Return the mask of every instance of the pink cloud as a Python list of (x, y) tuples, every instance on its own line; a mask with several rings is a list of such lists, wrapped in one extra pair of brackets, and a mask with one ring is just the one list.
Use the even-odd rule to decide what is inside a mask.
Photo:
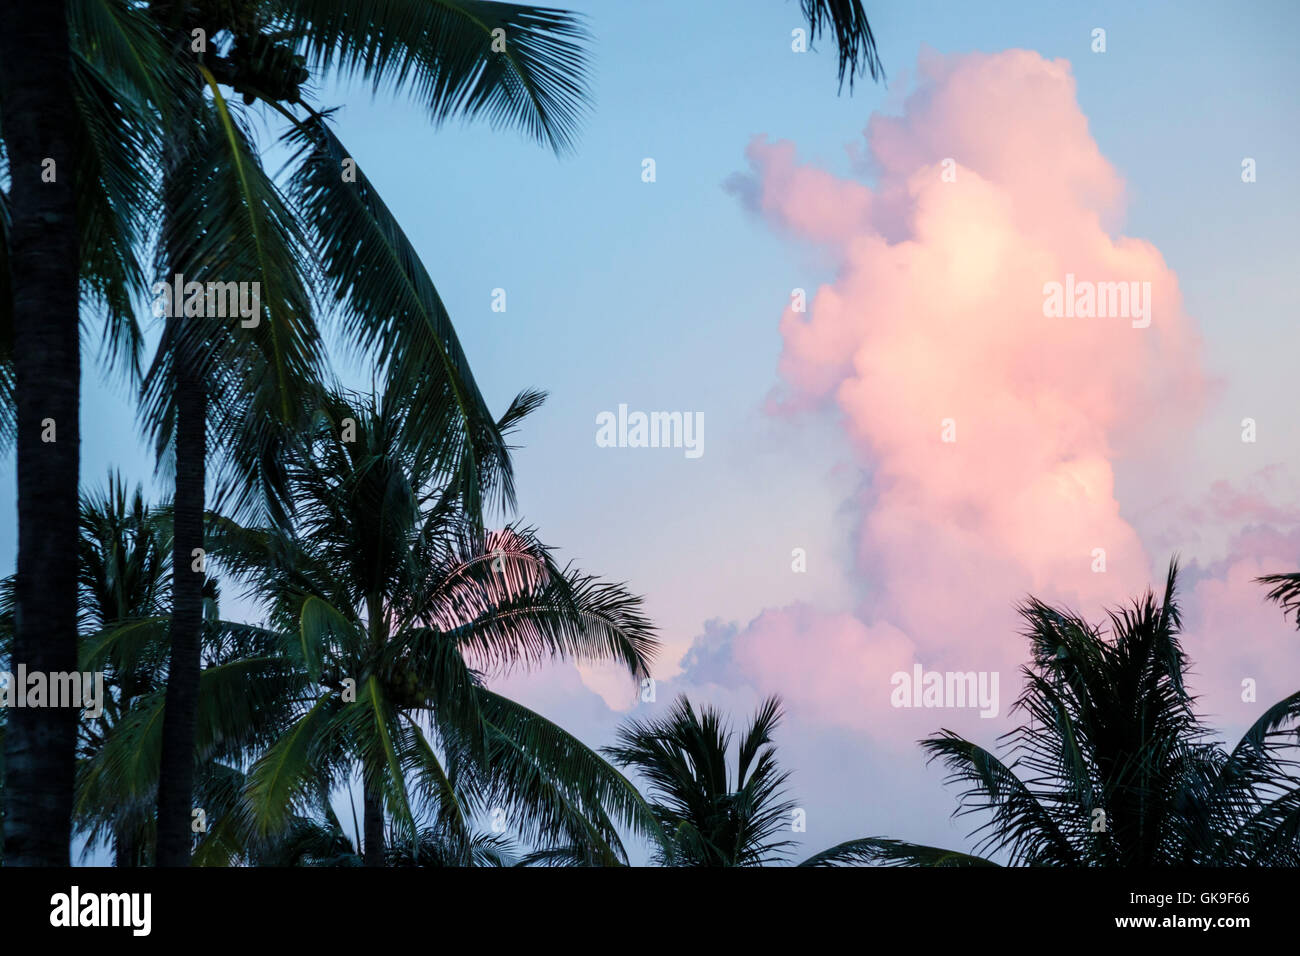
[[(858, 569), (873, 594), (854, 615), (825, 615), (803, 606), (764, 613), (735, 638), (734, 653), (739, 668), (827, 722), (864, 727), (880, 717), (881, 683), (907, 658), (961, 670), (1000, 669), (1009, 679), (1025, 657), (1013, 604), (1028, 593), (1067, 604), (1091, 617), (1144, 589), (1170, 556), (1149, 553), (1116, 497), (1116, 464), (1140, 461), (1154, 483), (1176, 476), (1182, 436), (1201, 416), (1211, 393), (1196, 325), (1184, 310), (1177, 277), (1152, 243), (1117, 234), (1124, 210), (1124, 184), (1089, 133), (1068, 63), (1016, 49), (1003, 53), (921, 57), (919, 84), (897, 117), (873, 116), (865, 132), (872, 186), (799, 162), (794, 144), (756, 138), (746, 152), (752, 171), (735, 186), (770, 225), (825, 248), (837, 264), (836, 278), (811, 296), (806, 314), (787, 309), (779, 324), (784, 346), (778, 368), (790, 410), (825, 404), (837, 410), (852, 448), (871, 480), (855, 542)], [(1131, 315), (1047, 317), (1044, 287), (1069, 275), (1080, 281), (1150, 283), (1150, 326), (1135, 327)], [(1205, 505), (1217, 519), (1287, 517), (1294, 509), (1271, 509), (1255, 490), (1240, 491), (1213, 488)], [(1258, 566), (1245, 560), (1225, 571), (1222, 594), (1201, 581), (1201, 606), (1236, 609), (1246, 600), (1261, 608), (1262, 588), (1247, 589), (1242, 576)]]
[[(1277, 605), (1263, 601), (1268, 588), (1256, 582), (1260, 576), (1296, 570), (1300, 548), (1300, 531), (1283, 532), (1255, 525), (1232, 538), (1229, 557), (1206, 568), (1190, 567), (1183, 598), (1186, 624), (1185, 646), (1193, 662), (1192, 689), (1199, 695), (1204, 712), (1215, 715), (1215, 724), (1231, 730), (1234, 739), (1270, 705), (1296, 691), (1300, 672), (1300, 634), (1296, 633), (1294, 620), (1285, 618)], [(1243, 680), (1254, 681), (1255, 701), (1243, 699)]]
[(853, 726), (888, 704), (889, 678), (896, 671), (911, 668), (916, 649), (908, 637), (887, 622), (869, 626), (851, 614), (824, 614), (807, 605), (801, 604), (777, 610), (766, 610), (749, 625), (732, 645), (737, 670), (765, 693), (774, 688), (801, 704), (801, 716), (820, 722)]
[(1185, 514), (1186, 518), (1199, 524), (1209, 521), (1238, 524), (1263, 523), (1274, 525), (1292, 525), (1300, 523), (1300, 507), (1293, 502), (1279, 502), (1279, 497), (1294, 498), (1294, 489), (1283, 468), (1273, 465), (1263, 469), (1237, 484), (1222, 480), (1213, 483), (1201, 503), (1187, 507)]

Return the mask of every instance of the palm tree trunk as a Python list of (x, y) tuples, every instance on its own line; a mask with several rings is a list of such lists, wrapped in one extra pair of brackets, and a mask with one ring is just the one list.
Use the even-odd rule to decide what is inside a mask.
[[(75, 208), (72, 144), (76, 107), (70, 80), (69, 38), (64, 2), (0, 4), (0, 100), (11, 180), (11, 274), (17, 407), (18, 545), (16, 607), (12, 667), (48, 673), (76, 671), (79, 413), (78, 236)], [(77, 709), (17, 707), (9, 713), (6, 736), (5, 863), (11, 865), (69, 865)]]
[(378, 783), (371, 783), (368, 779), (363, 783), (364, 793), (364, 864), (368, 867), (383, 867), (385, 863), (384, 832), (384, 818), (382, 796), (378, 793)]
[(163, 716), (158, 808), (157, 866), (187, 866), (191, 851), (191, 821), (195, 759), (194, 744), (200, 676), (203, 571), (195, 570), (195, 550), (204, 548), (203, 524), (207, 402), (205, 385), (184, 348), (175, 370), (176, 403), (173, 568), (173, 610), (170, 625), (171, 653)]
[[(382, 794), (380, 788), (381, 776), (377, 768), (365, 767), (363, 771), (363, 823), (365, 831), (364, 850), (364, 864), (369, 867), (381, 867), (385, 865), (384, 841), (384, 815)], [(372, 593), (366, 597), (367, 615), (367, 627), (373, 651), (378, 652), (385, 639), (382, 594)]]
[[(158, 795), (156, 866), (188, 866), (191, 855), (195, 755), (194, 750), (201, 662), (202, 607), (205, 490), (207, 399), (203, 354), (204, 330), (193, 325), (203, 317), (170, 316), (167, 330), (172, 336), (172, 367), (175, 410), (172, 581), (171, 651), (163, 716)], [(185, 199), (177, 175), (194, 159), (189, 114), (201, 107), (202, 87), (198, 79), (181, 91), (176, 107), (176, 120), (165, 148), (163, 238), (168, 281), (181, 274), (192, 237), (184, 234), (180, 212)], [(178, 51), (184, 51), (185, 35), (177, 32), (171, 39)]]
[(138, 867), (140, 862), (139, 822), (132, 813), (124, 822), (120, 823), (114, 836), (114, 866), (119, 868)]

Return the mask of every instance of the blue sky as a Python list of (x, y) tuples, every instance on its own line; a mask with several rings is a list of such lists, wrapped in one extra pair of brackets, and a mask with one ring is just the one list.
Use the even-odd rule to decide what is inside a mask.
[[(871, 112), (898, 113), (925, 46), (944, 54), (1023, 48), (1070, 60), (1093, 138), (1128, 184), (1126, 232), (1155, 243), (1179, 278), (1187, 310), (1200, 324), (1221, 390), (1194, 441), (1193, 470), (1222, 465), (1216, 434), (1243, 416), (1296, 407), (1294, 288), (1299, 206), (1295, 3), (1100, 3), (1036, 2), (868, 2), (888, 80), (837, 93), (833, 48), (795, 55), (789, 36), (801, 24), (795, 0), (662, 0), (656, 4), (577, 0), (566, 5), (589, 15), (594, 42), (593, 105), (573, 155), (559, 158), (510, 131), (458, 125), (432, 130), (418, 107), (347, 85), (320, 91), (318, 105), (339, 105), (337, 131), (409, 233), (450, 310), (482, 389), (497, 410), (525, 386), (547, 389), (551, 398), (522, 431), (516, 461), (521, 515), (584, 569), (630, 583), (663, 631), (668, 695), (679, 659), (711, 619), (722, 629), (744, 625), (766, 608), (805, 600), (825, 611), (850, 610), (870, 584), (857, 578), (845, 525), (855, 522), (855, 492), (865, 479), (829, 416), (777, 422), (762, 413), (763, 400), (778, 385), (779, 319), (793, 287), (815, 288), (834, 277), (834, 262), (757, 221), (724, 184), (747, 167), (744, 148), (756, 134), (795, 141), (801, 158), (843, 177), (856, 176), (853, 154)], [(843, 729), (796, 726), (789, 741), (797, 788), (825, 806), (820, 843), (855, 835), (854, 786), (894, 793), (871, 774), (888, 763), (852, 757), (861, 743)], [(149, 483), (153, 469), (127, 394), (88, 366), (82, 416), (82, 483), (101, 483), (110, 466)], [(704, 456), (596, 447), (595, 416), (624, 403), (633, 408), (704, 412)], [(951, 805), (935, 774), (911, 777), (863, 828), (954, 840), (945, 817)], [(567, 671), (529, 682), (527, 692), (596, 743), (604, 742), (619, 717), (587, 688), (610, 689), (598, 676), (581, 685)], [(13, 456), (0, 463), (0, 571), (11, 572), (16, 548)], [(1259, 183), (1245, 188), (1237, 175), (1243, 155), (1257, 159)], [(1297, 427), (1274, 413), (1268, 427), (1296, 448)], [(790, 548), (814, 554), (807, 575), (790, 574)], [(339, 367), (357, 386), (369, 383), (369, 370), (340, 360)], [(1107, 30), (1107, 52), (1091, 53), (1091, 31)], [(655, 159), (657, 182), (641, 182), (642, 159)], [(507, 312), (490, 309), (495, 288), (507, 290)]]

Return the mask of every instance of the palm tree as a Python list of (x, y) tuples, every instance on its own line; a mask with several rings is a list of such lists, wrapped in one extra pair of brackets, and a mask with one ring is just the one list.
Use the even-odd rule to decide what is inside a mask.
[(103, 640), (108, 635), (164, 613), (169, 601), (170, 557), (170, 528), (167, 513), (147, 505), (139, 485), (129, 495), (120, 476), (111, 472), (105, 491), (83, 494), (80, 509), (79, 585), (78, 620), (81, 635), (81, 671), (97, 670), (105, 675), (106, 698), (99, 718), (83, 715), (79, 735), (79, 775), (75, 818), (79, 827), (94, 840), (104, 831), (108, 834), (118, 867), (143, 865), (152, 824), (149, 804), (115, 795), (95, 794), (85, 772), (115, 727), (141, 698), (161, 686), (168, 651), (162, 640), (129, 642)]
[[(644, 721), (634, 720), (619, 730), (618, 743), (602, 751), (620, 767), (636, 769), (648, 782), (652, 808), (666, 839), (656, 850), (657, 859), (662, 865), (696, 867), (756, 866), (784, 861), (795, 843), (780, 836), (783, 831), (793, 832), (795, 802), (784, 795), (789, 773), (778, 768), (772, 735), (783, 717), (779, 698), (766, 698), (738, 743), (734, 776), (727, 765), (733, 734), (719, 710), (706, 706), (697, 714), (687, 698), (679, 697), (664, 716)], [(832, 866), (854, 861), (860, 852), (860, 841), (850, 840), (823, 851), (798, 864), (802, 866)]]
[[(472, 853), (475, 821), (490, 813), (532, 845), (573, 844), (589, 861), (610, 864), (626, 861), (618, 826), (655, 837), (655, 821), (635, 788), (596, 754), (550, 721), (486, 687), (486, 673), (558, 659), (619, 662), (635, 677), (645, 677), (657, 643), (636, 596), (555, 562), (530, 529), (512, 525), (486, 532), (466, 509), (459, 483), (425, 469), (425, 455), (405, 439), (414, 410), (390, 392), (380, 400), (338, 395), (327, 403), (312, 441), (288, 469), (293, 522), (252, 529), (225, 520), (211, 532), (214, 558), (249, 585), (249, 596), (267, 602), (271, 629), (284, 636), (279, 658), (289, 663), (292, 712), (248, 770), (238, 842), (273, 839), (291, 827), (296, 809), (359, 778), (362, 793), (364, 854), (367, 865), (384, 865), (387, 842), (420, 850), (416, 834), (431, 825), (463, 858)], [(538, 393), (525, 392), (495, 425), (504, 435), (542, 400)]]
[[(14, 99), (0, 105), (7, 120), (0, 131), (0, 183), (9, 181), (9, 194), (0, 193), (0, 443), (19, 442), (19, 578), (23, 581), (24, 633), (40, 635), (38, 651), (70, 667), (75, 660), (77, 473), (78, 308), (103, 318), (102, 354), (112, 366), (136, 377), (141, 336), (135, 320), (132, 297), (144, 285), (138, 256), (150, 211), (148, 180), (140, 176), (141, 158), (152, 155), (161, 141), (161, 119), (140, 91), (163, 88), (168, 83), (165, 59), (151, 55), (149, 31), (141, 31), (126, 2), (70, 0), (64, 3), (6, 5), (0, 25), (0, 83)], [(9, 752), (18, 758), (9, 782), (18, 816), (9, 820), (8, 837), (14, 844), (40, 845), (44, 863), (67, 859), (65, 811), (70, 805), (72, 791), (46, 774), (55, 765), (70, 775), (76, 719), (50, 709), (17, 714)], [(58, 276), (73, 284), (60, 301), (38, 302), (33, 296)], [(59, 726), (37, 755), (29, 751), (31, 727), (51, 722)], [(16, 654), (34, 668), (27, 636), (18, 636)], [(42, 442), (46, 419), (53, 419), (55, 441)]]
[[(171, 519), (169, 509), (148, 506), (139, 487), (129, 492), (119, 476), (111, 472), (105, 490), (84, 493), (80, 504), (77, 619), (80, 633), (79, 671), (103, 674), (105, 691), (100, 714), (84, 711), (79, 724), (73, 820), (78, 832), (87, 838), (87, 853), (107, 839), (118, 866), (140, 866), (155, 858), (156, 831), (152, 809), (156, 799), (158, 732), (169, 657), (168, 645)], [(247, 710), (222, 704), (231, 717), (218, 725), (227, 744), (222, 752), (209, 744), (201, 753), (198, 803), (218, 820), (229, 801), (229, 776), (236, 771), (217, 760), (253, 745), (258, 725)], [(217, 584), (209, 579), (204, 588), (207, 673), (220, 673), (221, 666), (253, 664), (262, 687), (276, 665), (253, 654), (255, 629), (219, 620)], [(0, 660), (9, 660), (13, 640), (15, 577), (0, 582)], [(260, 702), (257, 719), (270, 719), (279, 701)]]
[[(406, 4), (350, 0), (153, 0), (146, 10), (169, 56), (187, 76), (173, 96), (166, 150), (156, 161), (164, 222), (158, 247), (159, 272), (197, 282), (247, 280), (261, 285), (258, 324), (246, 327), (171, 315), (146, 384), (145, 420), (176, 479), (172, 647), (159, 794), (160, 864), (183, 864), (188, 858), (193, 746), (199, 675), (205, 477), (210, 463), (219, 466), (218, 504), (278, 520), (283, 499), (283, 445), (301, 430), (320, 380), (322, 354), (313, 303), (338, 320), (351, 341), (375, 355), (389, 381), (408, 391), (419, 410), (410, 424), (432, 466), (459, 480), (472, 507), (496, 491), (510, 504), (509, 461), (438, 294), (394, 218), (355, 165), (321, 114), (303, 102), (303, 84), (334, 69), (413, 96), (427, 106), (435, 123), (457, 116), (514, 124), (559, 151), (569, 146), (585, 96), (581, 25), (572, 15), (529, 6), (486, 2)], [(262, 168), (259, 149), (243, 110), (257, 102), (288, 122), (295, 155), (284, 193)], [(222, 85), (242, 94), (245, 107), (226, 101)], [(198, 51), (193, 29), (205, 31)]]
[(1109, 612), (1110, 632), (1032, 598), (1020, 608), (1033, 656), (1023, 671), (1027, 686), (1015, 706), (1027, 720), (1006, 736), (1014, 759), (1009, 764), (948, 729), (921, 742), (924, 750), (951, 770), (950, 780), (963, 785), (958, 814), (988, 812), (974, 856), (890, 839), (865, 841), (862, 860), (904, 865), (989, 865), (988, 853), (1001, 855), (1009, 864), (1066, 866), (1257, 865), (1300, 865), (1300, 777), (1296, 775), (1300, 692), (1267, 709), (1231, 751), (1226, 751), (1200, 722), (1184, 682), (1188, 664), (1179, 640), (1180, 617), (1175, 598), (1177, 563), (1172, 562), (1162, 600), (1149, 591), (1129, 607)]
[[(76, 106), (66, 11), (62, 3), (5, 4), (0, 14), (0, 114), (4, 117), (3, 146), (10, 187), (0, 207), (0, 392), (16, 398), (16, 418), (6, 420), (6, 431), (16, 432), (19, 500), (18, 629), (13, 649), (14, 660), (37, 672), (72, 671), (76, 656), (76, 508), (78, 473), (79, 347), (78, 228), (76, 214)], [(9, 800), (4, 832), (6, 861), (12, 865), (67, 865), (69, 858), (76, 713), (66, 708), (20, 708), (9, 718), (5, 742)]]
[[(82, 715), (74, 819), (90, 850), (107, 838), (118, 866), (140, 866), (156, 858), (156, 830), (151, 810), (156, 795), (161, 722), (167, 681), (170, 533), (170, 510), (148, 507), (138, 486), (130, 494), (117, 474), (110, 474), (106, 490), (82, 495), (78, 617), (82, 634), (80, 670), (104, 673), (106, 690), (101, 716)], [(275, 739), (268, 728), (284, 728), (292, 716), (285, 710), (300, 685), (284, 681), (283, 643), (294, 638), (219, 620), (215, 581), (205, 582), (205, 658), (200, 681), (202, 731), (197, 746), (196, 802), (212, 826), (200, 843), (194, 862), (206, 865), (358, 865), (360, 860), (322, 793), (312, 815), (293, 815), (283, 832), (262, 839), (240, 826), (246, 775), (238, 768)], [(397, 839), (385, 842), (385, 862), (390, 866), (513, 865), (517, 855), (506, 836), (471, 830), (464, 841), (448, 826), (422, 827), (416, 851)], [(8, 658), (12, 642), (14, 578), (0, 582), (0, 661)]]
[[(82, 669), (105, 671), (109, 700), (102, 718), (84, 723), (81, 759), (78, 766), (76, 820), (90, 847), (108, 837), (114, 844), (118, 865), (141, 865), (157, 860), (158, 833), (152, 807), (156, 806), (169, 660), (170, 616), (160, 607), (154, 616), (131, 618), (97, 631), (83, 642)], [(215, 866), (250, 861), (264, 844), (244, 839), (235, 824), (245, 777), (242, 768), (273, 739), (274, 729), (286, 723), (299, 685), (283, 656), (284, 635), (219, 618), (219, 591), (213, 578), (205, 582), (202, 657), (198, 691), (198, 717), (193, 758), (195, 763), (194, 808), (202, 811), (203, 835), (198, 838), (199, 862)], [(131, 696), (126, 695), (124, 675), (131, 675)]]

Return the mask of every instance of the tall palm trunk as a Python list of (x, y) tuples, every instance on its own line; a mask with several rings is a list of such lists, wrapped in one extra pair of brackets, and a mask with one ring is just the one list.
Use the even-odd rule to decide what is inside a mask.
[(364, 865), (368, 867), (383, 867), (385, 863), (384, 828), (384, 814), (382, 797), (379, 792), (377, 782), (372, 783), (368, 776), (363, 784), (364, 842)]
[(176, 405), (172, 616), (170, 624), (171, 654), (164, 708), (159, 786), (157, 866), (185, 866), (189, 863), (192, 837), (190, 828), (194, 774), (194, 744), (200, 676), (203, 571), (196, 570), (195, 549), (203, 549), (204, 488), (207, 403), (205, 384), (188, 349), (182, 349), (175, 371)]
[[(192, 843), (191, 828), (195, 757), (194, 748), (201, 660), (203, 561), (204, 535), (207, 398), (201, 351), (205, 332), (191, 325), (205, 320), (200, 317), (172, 316), (169, 321), (173, 335), (173, 383), (176, 414), (174, 438), (175, 483), (173, 500), (172, 609), (169, 634), (171, 649), (163, 718), (158, 803), (156, 866), (188, 866)], [(176, 175), (190, 156), (190, 124), (185, 121), (190, 109), (200, 108), (202, 91), (197, 85), (188, 91), (189, 101), (180, 105), (178, 122), (167, 145), (164, 237), (169, 279), (182, 272), (187, 238), (178, 225), (181, 201)]]
[[(72, 143), (76, 108), (70, 80), (70, 48), (64, 3), (0, 3), (0, 111), (3, 115), (11, 181), (11, 259), (17, 411), (18, 557), (13, 666), (46, 673), (75, 671), (77, 651), (76, 611), (77, 601), (79, 412), (78, 235), (75, 210)], [(18, 707), (10, 711), (6, 736), (5, 863), (12, 865), (69, 865), (77, 709)]]
[[(368, 867), (383, 867), (385, 863), (384, 832), (384, 810), (379, 768), (368, 766), (363, 769), (363, 793), (364, 865)], [(381, 593), (372, 593), (367, 596), (367, 627), (370, 637), (372, 652), (377, 659), (386, 638), (383, 610), (383, 599)]]
[(140, 859), (141, 841), (139, 837), (139, 822), (133, 814), (125, 822), (117, 826), (114, 836), (114, 866), (119, 868), (134, 867), (140, 866)]

